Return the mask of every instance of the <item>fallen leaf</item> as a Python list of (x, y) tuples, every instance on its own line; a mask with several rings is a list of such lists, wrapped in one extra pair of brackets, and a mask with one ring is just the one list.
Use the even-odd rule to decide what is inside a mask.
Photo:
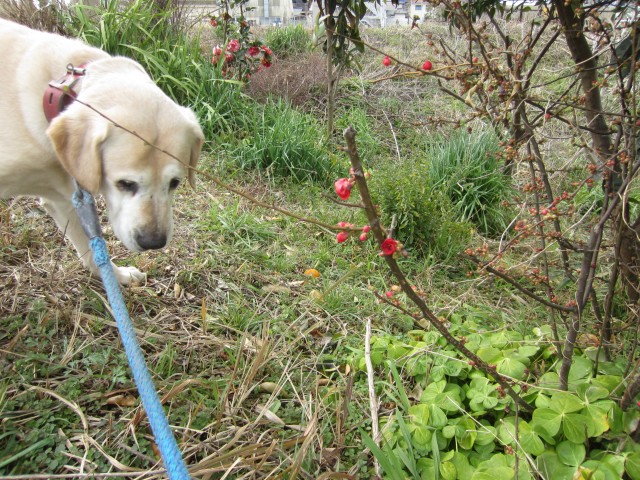
[(313, 300), (320, 301), (323, 299), (323, 295), (320, 291), (313, 289), (315, 290), (310, 291), (309, 295)]
[(137, 400), (134, 396), (127, 394), (119, 394), (108, 398), (106, 401), (106, 404), (111, 405), (115, 405), (121, 407), (131, 407), (136, 405)]
[(304, 275), (309, 276), (311, 276), (315, 278), (319, 278), (321, 275), (319, 271), (315, 269), (311, 268), (304, 271)]
[(259, 385), (258, 386), (259, 391), (265, 392), (268, 393), (273, 393), (278, 387), (277, 383), (271, 382), (264, 382)]
[(262, 291), (269, 293), (290, 293), (291, 291), (290, 289), (284, 286), (278, 285), (267, 285), (262, 287)]

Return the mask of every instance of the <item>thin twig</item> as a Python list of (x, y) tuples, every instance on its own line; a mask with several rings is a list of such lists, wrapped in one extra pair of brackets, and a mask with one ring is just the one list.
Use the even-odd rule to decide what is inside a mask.
[(536, 294), (535, 293), (519, 284), (516, 280), (494, 268), (472, 255), (466, 255), (465, 257), (472, 261), (488, 272), (502, 279), (517, 289), (524, 294), (536, 301), (550, 308), (569, 313), (575, 313), (576, 308), (562, 305), (552, 302)]

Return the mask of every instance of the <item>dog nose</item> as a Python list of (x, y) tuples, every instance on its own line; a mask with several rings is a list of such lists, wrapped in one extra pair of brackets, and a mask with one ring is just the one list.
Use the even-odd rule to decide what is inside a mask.
[(155, 249), (161, 249), (166, 245), (167, 241), (167, 236), (165, 233), (147, 232), (142, 233), (137, 233), (135, 237), (136, 241), (140, 248), (144, 250)]

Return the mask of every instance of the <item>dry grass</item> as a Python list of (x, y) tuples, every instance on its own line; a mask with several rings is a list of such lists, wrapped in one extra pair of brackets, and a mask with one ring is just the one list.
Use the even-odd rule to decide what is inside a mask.
[(275, 59), (272, 67), (260, 71), (254, 74), (248, 86), (248, 93), (257, 100), (264, 101), (274, 96), (288, 100), (295, 106), (302, 106), (311, 107), (323, 97), (327, 87), (326, 58), (318, 52), (312, 52), (295, 58)]
[(35, 2), (24, 0), (3, 0), (0, 4), (0, 17), (6, 18), (28, 26), (34, 29), (58, 33), (64, 35), (68, 34), (60, 20), (60, 16), (68, 9), (67, 3), (62, 0), (53, 0), (46, 2), (46, 6), (40, 8), (36, 7)]

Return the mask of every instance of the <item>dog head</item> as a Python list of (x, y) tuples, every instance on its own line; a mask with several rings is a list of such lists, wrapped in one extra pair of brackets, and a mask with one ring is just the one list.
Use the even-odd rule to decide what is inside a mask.
[(112, 59), (106, 63), (117, 61), (120, 73), (111, 64), (101, 77), (99, 72), (91, 72), (98, 80), (83, 84), (78, 100), (52, 121), (47, 132), (61, 164), (85, 189), (95, 195), (101, 193), (105, 199), (113, 231), (129, 250), (136, 251), (163, 248), (171, 238), (173, 230), (172, 202), (175, 190), (185, 178), (195, 187), (195, 167), (199, 157), (204, 137), (193, 112), (174, 103), (154, 85), (135, 63), (121, 59)]

